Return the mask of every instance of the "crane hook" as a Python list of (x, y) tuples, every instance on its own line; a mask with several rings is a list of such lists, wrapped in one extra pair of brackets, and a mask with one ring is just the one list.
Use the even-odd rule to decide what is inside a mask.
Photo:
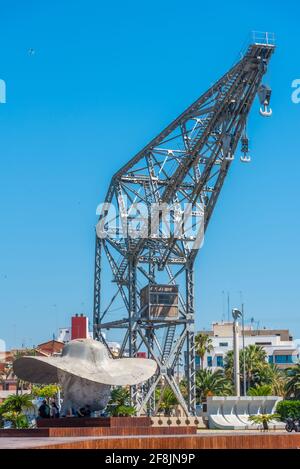
[(270, 107), (269, 110), (267, 104), (264, 104), (264, 108), (260, 107), (260, 115), (262, 115), (264, 117), (270, 117), (272, 114), (272, 110)]
[(259, 88), (258, 89), (258, 95), (261, 105), (259, 113), (264, 117), (270, 117), (272, 114), (272, 109), (268, 107), (270, 103), (271, 94), (272, 92), (270, 87), (266, 85), (261, 84)]

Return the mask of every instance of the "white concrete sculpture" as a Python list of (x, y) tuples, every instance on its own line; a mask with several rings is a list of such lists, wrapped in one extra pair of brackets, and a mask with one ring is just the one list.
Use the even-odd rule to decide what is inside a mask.
[(61, 356), (55, 357), (25, 356), (14, 361), (13, 368), (15, 373), (20, 379), (37, 384), (46, 384), (59, 383), (63, 390), (64, 396), (62, 411), (62, 416), (71, 408), (78, 410), (82, 406), (89, 405), (92, 411), (97, 411), (105, 408), (109, 400), (111, 386), (120, 385), (136, 385), (152, 377), (157, 367), (155, 360), (140, 358), (128, 358), (114, 359), (110, 357), (106, 348), (101, 342), (90, 339), (76, 339), (65, 345)]
[[(271, 414), (275, 413), (276, 405), (282, 398), (278, 396), (215, 396), (207, 398), (207, 411), (202, 415), (208, 417), (209, 429), (217, 429), (236, 430), (234, 429), (244, 430), (257, 429), (258, 425), (249, 420), (249, 415), (267, 414)], [(275, 420), (270, 422), (269, 427), (271, 429), (283, 429), (285, 425), (284, 423)]]

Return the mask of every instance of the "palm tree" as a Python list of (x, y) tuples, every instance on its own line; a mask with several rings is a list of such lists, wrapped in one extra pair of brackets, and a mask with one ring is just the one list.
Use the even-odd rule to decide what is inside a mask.
[(178, 401), (172, 389), (168, 386), (165, 387), (161, 389), (159, 389), (157, 393), (156, 398), (158, 402), (158, 410), (159, 412), (163, 412), (165, 416), (170, 416), (172, 412), (176, 405), (178, 405)]
[(123, 387), (118, 387), (113, 389), (111, 393), (111, 398), (108, 404), (107, 409), (108, 413), (112, 416), (130, 416), (135, 414), (135, 409), (130, 404), (130, 393), (128, 389)]
[(255, 374), (254, 379), (257, 385), (267, 385), (271, 386), (271, 395), (280, 396), (284, 397), (286, 393), (287, 376), (284, 371), (278, 368), (278, 366), (272, 363), (270, 364), (266, 363), (265, 365), (260, 367)]
[(202, 333), (198, 333), (195, 337), (195, 353), (200, 357), (201, 363), (200, 365), (202, 370), (204, 369), (204, 357), (206, 353), (210, 353), (213, 349), (213, 346), (211, 337), (207, 334)]
[(269, 429), (269, 423), (273, 420), (275, 420), (280, 419), (280, 415), (276, 414), (259, 414), (255, 415), (252, 415), (247, 418), (252, 422), (257, 424), (262, 425), (263, 429), (268, 431)]
[(0, 408), (0, 412), (1, 414), (5, 412), (16, 412), (20, 413), (25, 410), (27, 410), (31, 408), (33, 408), (32, 400), (32, 396), (28, 394), (24, 394), (22, 395), (11, 395), (7, 397), (1, 405)]
[[(262, 347), (257, 345), (252, 344), (247, 346), (244, 351), (241, 349), (239, 355), (240, 359), (241, 379), (244, 375), (244, 353), (245, 355), (245, 363), (246, 373), (247, 387), (249, 388), (255, 385), (255, 376), (267, 365), (266, 360), (266, 352)], [(225, 372), (227, 378), (233, 380), (233, 372), (234, 364), (233, 351), (231, 350), (226, 354), (224, 362)]]
[(288, 398), (292, 398), (298, 400), (300, 399), (300, 362), (293, 367), (287, 369), (286, 372), (287, 378), (286, 389), (286, 393)]
[(196, 390), (197, 396), (200, 401), (204, 401), (207, 396), (213, 396), (228, 395), (232, 394), (232, 384), (226, 377), (223, 370), (218, 369), (214, 371), (207, 369), (202, 370), (198, 370), (196, 374)]
[[(232, 381), (233, 383), (234, 377), (234, 354), (233, 350), (229, 350), (226, 354), (224, 358), (224, 371), (227, 378), (227, 379)], [(242, 376), (243, 368), (243, 360), (242, 351), (240, 351), (239, 355), (240, 359), (241, 374)]]
[(0, 407), (0, 414), (1, 420), (9, 420), (12, 424), (13, 428), (28, 428), (29, 425), (27, 417), (23, 412), (28, 409), (33, 408), (32, 400), (32, 396), (28, 394), (21, 395), (11, 395), (6, 398)]
[(267, 356), (265, 351), (262, 346), (251, 344), (245, 348), (245, 353), (246, 375), (248, 383), (248, 389), (254, 381), (254, 376), (257, 371), (262, 369), (262, 367), (266, 366), (266, 360)]
[(254, 387), (249, 388), (247, 395), (250, 396), (268, 396), (272, 395), (272, 386), (270, 385), (264, 384), (266, 385), (257, 385)]

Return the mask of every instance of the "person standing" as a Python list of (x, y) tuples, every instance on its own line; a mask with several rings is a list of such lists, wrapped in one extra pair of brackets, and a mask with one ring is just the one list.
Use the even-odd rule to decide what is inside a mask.
[(51, 404), (50, 411), (50, 417), (53, 418), (58, 418), (59, 416), (59, 410), (57, 405), (54, 400)]
[(46, 400), (43, 400), (43, 402), (41, 406), (39, 408), (39, 417), (42, 418), (49, 418), (50, 416), (50, 408)]

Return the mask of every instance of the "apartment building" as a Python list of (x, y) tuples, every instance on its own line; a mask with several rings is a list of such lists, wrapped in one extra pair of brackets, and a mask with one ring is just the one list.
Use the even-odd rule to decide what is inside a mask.
[[(244, 330), (244, 337), (245, 347), (251, 344), (262, 346), (266, 352), (268, 362), (276, 364), (278, 367), (283, 369), (295, 365), (299, 360), (299, 341), (295, 340), (288, 329), (256, 329), (251, 325), (245, 325)], [(214, 322), (212, 326), (211, 330), (202, 330), (198, 332), (208, 335), (212, 341), (212, 351), (205, 354), (204, 359), (203, 367), (213, 369), (224, 367), (224, 359), (228, 351), (233, 350), (233, 322)], [(239, 345), (241, 349), (243, 346), (243, 333), (241, 329)], [(196, 356), (196, 369), (199, 369), (201, 365), (199, 356)]]

